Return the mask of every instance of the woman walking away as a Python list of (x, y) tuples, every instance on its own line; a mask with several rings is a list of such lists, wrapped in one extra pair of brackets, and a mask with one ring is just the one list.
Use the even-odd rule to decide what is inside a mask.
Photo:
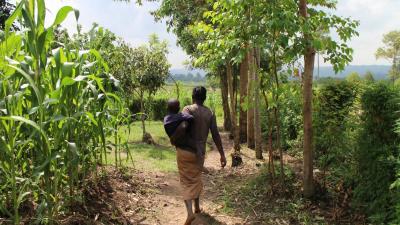
[(198, 155), (192, 152), (177, 148), (177, 161), (180, 178), (180, 182), (183, 188), (184, 192), (183, 194), (188, 215), (185, 225), (190, 225), (195, 218), (193, 213), (192, 206), (194, 200), (195, 213), (201, 213), (200, 204), (200, 196), (203, 186), (201, 177), (204, 165), (207, 138), (210, 131), (211, 131), (212, 137), (220, 154), (220, 160), (222, 168), (226, 166), (226, 159), (223, 148), (214, 113), (210, 109), (203, 105), (206, 98), (206, 89), (203, 87), (194, 87), (192, 94), (192, 98), (193, 104), (185, 107), (182, 113), (192, 115), (194, 118), (189, 127), (190, 135), (194, 140), (198, 149)]

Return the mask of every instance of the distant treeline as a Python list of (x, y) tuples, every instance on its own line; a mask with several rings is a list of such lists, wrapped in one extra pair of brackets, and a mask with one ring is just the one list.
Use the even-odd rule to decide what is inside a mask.
[(196, 74), (190, 73), (186, 73), (188, 74), (172, 74), (168, 80), (168, 82), (173, 82), (173, 80), (177, 81), (188, 82), (205, 82), (206, 80), (206, 78), (199, 73), (194, 73)]
[(388, 74), (391, 68), (391, 66), (385, 65), (351, 65), (346, 67), (344, 71), (342, 71), (335, 75), (335, 73), (332, 67), (330, 66), (326, 67), (324, 66), (319, 68), (319, 72), (318, 73), (318, 68), (316, 65), (314, 72), (314, 77), (317, 78), (319, 73), (319, 77), (345, 78), (347, 76), (352, 73), (357, 73), (361, 75), (361, 76), (366, 74), (367, 73), (372, 73), (374, 77), (374, 79), (379, 80), (389, 79), (388, 78)]

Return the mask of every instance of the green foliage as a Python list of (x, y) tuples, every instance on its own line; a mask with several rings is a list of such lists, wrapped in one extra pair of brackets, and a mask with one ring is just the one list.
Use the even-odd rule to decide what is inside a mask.
[[(392, 184), (390, 188), (394, 191), (398, 193), (399, 199), (400, 197), (400, 153), (398, 157), (397, 156), (396, 176), (397, 180)], [(394, 224), (399, 224), (400, 222), (400, 201), (396, 201), (398, 202), (395, 202), (395, 215), (396, 215), (393, 221), (391, 222)], [(399, 136), (400, 134), (400, 119), (398, 119), (396, 125), (396, 132)], [(397, 147), (400, 149), (400, 146)], [(400, 90), (399, 88), (396, 89)]]
[(351, 83), (358, 84), (356, 83), (361, 83), (361, 78), (359, 74), (357, 72), (353, 72), (353, 73), (348, 74), (346, 78), (346, 82), (347, 81)]
[(167, 43), (166, 41), (160, 41), (157, 35), (154, 34), (150, 36), (148, 46), (141, 46), (137, 48), (132, 51), (132, 55), (129, 56), (134, 63), (133, 66), (133, 74), (130, 75), (133, 76), (133, 82), (137, 87), (139, 92), (146, 92), (150, 95), (153, 94), (165, 84), (165, 82), (169, 75), (169, 70), (171, 66), (168, 62), (166, 54), (168, 54)]
[[(301, 151), (302, 145), (303, 124), (302, 113), (302, 101), (301, 88), (299, 83), (295, 82), (285, 83), (281, 84), (280, 88), (279, 97), (279, 108), (281, 132), (282, 149), (287, 150), (292, 154), (297, 154), (298, 151)], [(274, 124), (275, 119), (273, 115), (273, 110), (276, 104), (274, 99), (272, 93), (266, 95), (267, 99), (268, 97), (269, 108), (267, 108), (264, 102), (260, 105), (261, 111), (261, 125), (264, 139), (267, 140), (269, 127), (270, 125), (273, 130), (273, 138), (275, 141), (276, 133), (276, 128)], [(271, 118), (268, 118), (268, 113), (270, 113)]]
[(375, 82), (375, 79), (373, 73), (369, 71), (366, 71), (368, 72), (364, 75), (363, 79), (364, 77), (364, 79), (367, 83), (371, 83)]
[(302, 111), (302, 101), (301, 88), (299, 84), (295, 82), (293, 83), (282, 84), (282, 95), (280, 103), (280, 107), (282, 132), (282, 145), (284, 149), (299, 150), (299, 146), (301, 149), (302, 143), (303, 126)]
[[(80, 14), (68, 5), (60, 9), (50, 27), (45, 27), (46, 9), (44, 0), (21, 0), (14, 12), (6, 22), (5, 40), (0, 43), (0, 182), (0, 216), (10, 219), (14, 224), (19, 224), (23, 206), (32, 205), (34, 214), (30, 222), (40, 224), (53, 223), (67, 204), (81, 194), (78, 190), (84, 185), (85, 177), (97, 170), (96, 166), (107, 161), (107, 149), (112, 147), (106, 137), (117, 132), (119, 123), (125, 120), (124, 107), (118, 96), (113, 93), (119, 83), (109, 74), (108, 66), (99, 52), (93, 49), (69, 48), (67, 41), (54, 48), (56, 42), (61, 41), (54, 38), (54, 31), (70, 13), (75, 12), (76, 19)], [(9, 29), (16, 19), (21, 20), (22, 32), (14, 32)], [(113, 144), (116, 153), (120, 153), (120, 143), (116, 140)], [(117, 134), (114, 139), (119, 140)]]
[(159, 8), (153, 14), (157, 20), (165, 20), (169, 30), (172, 30), (177, 37), (178, 37), (177, 44), (183, 48), (188, 55), (197, 56), (199, 55), (197, 48), (198, 43), (203, 39), (197, 37), (192, 34), (188, 27), (203, 17), (203, 13), (212, 6), (208, 1), (186, 0), (162, 0)]
[(166, 114), (167, 116), (167, 105), (168, 99), (154, 99), (152, 100), (151, 101), (151, 106), (152, 112), (151, 116), (153, 120), (160, 121), (162, 121), (165, 116)]
[[(310, 18), (305, 21), (298, 15), (298, 6), (297, 2), (289, 0), (281, 1), (271, 1), (267, 2), (254, 0), (244, 1), (229, 1), (221, 0), (214, 2), (211, 10), (205, 12), (203, 20), (197, 21), (191, 28), (194, 34), (205, 41), (200, 42), (197, 49), (202, 53), (196, 62), (200, 65), (207, 65), (214, 67), (229, 60), (238, 63), (242, 61), (245, 53), (249, 47), (258, 47), (262, 49), (273, 49), (278, 50), (278, 46), (284, 49), (284, 58), (286, 63), (290, 63), (299, 58), (310, 44), (318, 51), (326, 53), (325, 60), (333, 64), (335, 71), (341, 70), (352, 60), (352, 49), (345, 44), (351, 37), (357, 35), (356, 28), (359, 23), (348, 18), (343, 18), (326, 13), (323, 8), (328, 7), (334, 7), (335, 3), (325, 5), (326, 1), (317, 1), (312, 4), (313, 8), (309, 10)], [(320, 35), (323, 33), (329, 33), (330, 30), (338, 34), (339, 40), (334, 39), (329, 36)], [(312, 38), (312, 43), (302, 35), (298, 35), (299, 31), (309, 34)], [(275, 35), (280, 33), (284, 33), (287, 35)]]
[(383, 58), (388, 60), (392, 62), (392, 68), (389, 74), (389, 78), (394, 81), (395, 80), (399, 78), (400, 78), (400, 31), (398, 30), (396, 31), (392, 31), (384, 35), (383, 39), (383, 43), (385, 46), (378, 49), (376, 53), (376, 58)]
[[(144, 112), (147, 116), (146, 115), (146, 120), (150, 120), (161, 121), (167, 113), (167, 109), (166, 108), (168, 99), (160, 99), (156, 98), (158, 99), (149, 99), (144, 102), (145, 108), (144, 106), (145, 110)], [(131, 113), (132, 113), (135, 120), (140, 120), (141, 118), (141, 103), (140, 99), (135, 98), (132, 100), (130, 100), (130, 104), (129, 108)]]
[(315, 137), (314, 135), (315, 145), (315, 155), (318, 166), (322, 169), (324, 174), (329, 173), (328, 177), (323, 177), (329, 181), (333, 181), (334, 187), (342, 181), (347, 181), (352, 177), (351, 169), (352, 169), (354, 142), (354, 130), (356, 126), (357, 116), (352, 114), (355, 110), (354, 102), (357, 94), (356, 89), (352, 83), (345, 81), (334, 81), (323, 85), (318, 91), (316, 98), (316, 104), (314, 117)]
[[(151, 98), (149, 98), (144, 101), (145, 109), (145, 114), (148, 115), (147, 120), (161, 121), (167, 113), (167, 101), (171, 98), (175, 98), (177, 97), (171, 94), (175, 86), (166, 86), (162, 89), (166, 90), (160, 90)], [(214, 112), (216, 113), (217, 117), (222, 116), (223, 112), (221, 100), (221, 96), (219, 92), (219, 89), (215, 90), (207, 87), (207, 98), (205, 104), (208, 107)], [(192, 103), (191, 95), (192, 91), (192, 86), (188, 86), (182, 85), (180, 92), (180, 98), (179, 98), (181, 109), (185, 106), (193, 104)], [(137, 120), (140, 120), (140, 115), (141, 109), (140, 100), (136, 98), (130, 100), (129, 104), (130, 104), (129, 108), (132, 114), (135, 114), (134, 118)]]
[[(325, 219), (314, 212), (307, 211), (306, 205), (311, 204), (296, 194), (295, 179), (295, 175), (288, 166), (284, 168), (285, 175), (285, 179), (283, 183), (277, 183), (271, 177), (268, 171), (267, 165), (263, 165), (256, 174), (250, 175), (246, 174), (241, 177), (230, 179), (229, 183), (223, 191), (220, 199), (224, 212), (237, 216), (239, 215), (243, 218), (248, 218), (247, 223), (252, 224), (256, 224), (261, 222), (261, 224), (320, 224), (329, 224)], [(276, 174), (279, 175), (279, 169)]]
[(395, 173), (396, 161), (399, 156), (399, 152), (398, 147), (400, 140), (394, 129), (395, 122), (398, 117), (397, 112), (399, 111), (398, 92), (387, 85), (381, 83), (372, 85), (366, 89), (361, 98), (362, 112), (361, 120), (363, 121), (360, 133), (358, 136), (358, 146), (356, 150), (356, 171), (357, 177), (355, 178), (356, 186), (354, 193), (356, 205), (362, 208), (366, 214), (370, 216), (371, 221), (376, 224), (388, 223), (395, 218), (395, 207), (398, 202), (399, 196), (399, 191), (390, 190), (390, 186), (395, 180)]
[(151, 99), (154, 94), (163, 86), (164, 86), (169, 74), (170, 65), (167, 60), (168, 48), (166, 41), (160, 41), (156, 33), (149, 36), (149, 43), (135, 48), (130, 47), (129, 44), (123, 42), (118, 46), (114, 63), (112, 64), (119, 66), (117, 78), (121, 80), (121, 85), (128, 105), (133, 105), (129, 103), (131, 98), (134, 97), (140, 100), (140, 116), (142, 121), (143, 135), (144, 141), (146, 135), (149, 136), (146, 132), (144, 120), (149, 116), (146, 113), (146, 106), (149, 104), (145, 104), (147, 94), (148, 99)]

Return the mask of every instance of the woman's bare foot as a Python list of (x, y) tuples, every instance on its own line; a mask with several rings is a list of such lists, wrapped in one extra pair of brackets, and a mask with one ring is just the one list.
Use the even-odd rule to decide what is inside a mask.
[(191, 225), (191, 223), (195, 220), (195, 216), (193, 215), (189, 217), (188, 216), (187, 220), (186, 220), (184, 225)]

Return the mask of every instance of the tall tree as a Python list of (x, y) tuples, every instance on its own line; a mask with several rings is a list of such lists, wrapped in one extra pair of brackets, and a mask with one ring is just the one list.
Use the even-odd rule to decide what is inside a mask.
[[(316, 51), (323, 52), (325, 61), (332, 63), (335, 71), (343, 70), (345, 66), (352, 60), (352, 52), (354, 51), (345, 44), (353, 36), (358, 35), (355, 29), (358, 25), (357, 21), (328, 14), (322, 10), (325, 8), (335, 9), (337, 2), (326, 0), (320, 0), (314, 1), (300, 0), (298, 5), (300, 18), (299, 19), (302, 36), (299, 41), (300, 45), (298, 46), (303, 54), (304, 64), (304, 71), (302, 75), (303, 89), (303, 127), (304, 131), (303, 154), (303, 189), (305, 197), (310, 197), (314, 195), (313, 174), (313, 142), (312, 111), (312, 96), (313, 74)], [(339, 37), (338, 40), (334, 40), (330, 37), (320, 35), (322, 30), (324, 34), (325, 32), (333, 28)]]
[(379, 48), (376, 53), (376, 58), (381, 58), (389, 60), (392, 62), (392, 68), (389, 74), (390, 79), (394, 82), (396, 79), (400, 78), (400, 30), (396, 31), (392, 31), (384, 35), (383, 40), (384, 47)]
[[(316, 51), (311, 43), (312, 39), (311, 35), (308, 30), (303, 33), (305, 43), (304, 60), (304, 72), (302, 77), (303, 83), (303, 125), (304, 129), (303, 158), (303, 189), (305, 197), (310, 197), (314, 194), (313, 173), (313, 146), (312, 131), (313, 133), (312, 124), (312, 88), (313, 74), (315, 58)], [(304, 21), (307, 21), (309, 16), (307, 10), (307, 0), (300, 0), (299, 5), (299, 9), (301, 17), (303, 17)]]
[[(307, 1), (282, 0), (272, 9), (272, 13), (268, 11), (271, 1), (259, 1), (253, 0), (237, 1), (216, 0), (211, 10), (204, 13), (205, 18), (194, 26), (194, 30), (203, 34), (202, 39), (198, 46), (202, 53), (198, 60), (203, 62), (212, 59), (218, 60), (230, 58), (233, 63), (240, 63), (243, 55), (246, 51), (244, 47), (248, 44), (253, 48), (263, 48), (270, 49), (265, 37), (272, 32), (274, 37), (280, 37), (277, 41), (285, 49), (285, 63), (290, 63), (302, 57), (304, 58), (303, 90), (305, 135), (304, 152), (305, 159), (304, 164), (305, 195), (309, 196), (313, 194), (312, 187), (313, 177), (312, 170), (313, 166), (312, 149), (312, 82), (315, 53), (318, 50), (327, 62), (331, 62), (335, 71), (343, 70), (345, 66), (352, 60), (352, 49), (345, 44), (352, 36), (357, 35), (356, 28), (359, 23), (347, 18), (342, 18), (326, 12), (325, 8), (334, 9), (337, 3), (329, 0), (314, 0), (307, 5)], [(321, 37), (321, 30), (335, 32), (339, 38), (334, 39), (330, 37)], [(251, 8), (251, 14), (249, 18), (242, 16)], [(249, 97), (249, 103), (253, 98)], [(254, 91), (254, 87), (249, 88)]]
[(218, 70), (220, 79), (220, 85), (222, 101), (224, 113), (224, 123), (223, 125), (225, 130), (227, 131), (231, 131), (232, 124), (231, 115), (231, 111), (229, 105), (229, 93), (227, 75), (225, 71), (221, 69)]
[[(200, 42), (205, 39), (199, 34), (194, 35), (190, 29), (191, 26), (202, 20), (204, 12), (212, 8), (212, 4), (208, 1), (186, 0), (162, 0), (159, 8), (152, 13), (156, 20), (164, 20), (169, 30), (171, 30), (177, 37), (177, 44), (183, 48), (188, 55), (192, 56), (193, 60), (202, 54), (197, 47)], [(197, 66), (215, 73), (217, 74), (221, 74), (221, 90), (224, 113), (224, 126), (225, 130), (230, 130), (232, 120), (231, 119), (231, 114), (228, 105), (229, 105), (228, 92), (228, 87), (226, 75), (226, 71), (224, 68), (224, 63), (222, 63), (218, 66), (214, 66), (211, 68), (204, 64), (196, 63)]]
[(234, 82), (233, 67), (229, 59), (226, 65), (226, 69), (228, 85), (230, 104), (231, 118), (232, 122), (231, 129), (234, 136), (234, 153), (237, 155), (240, 151), (240, 145), (239, 128), (237, 122), (237, 113), (236, 108), (237, 110), (236, 101), (234, 87)]
[(254, 118), (255, 113), (254, 106), (255, 108), (254, 99), (254, 87), (255, 83), (254, 62), (254, 58), (253, 49), (247, 53), (247, 58), (249, 67), (248, 78), (247, 94), (248, 94), (247, 121), (247, 144), (248, 148), (253, 149), (255, 148), (255, 139)]
[(140, 116), (142, 124), (143, 138), (143, 142), (153, 143), (151, 135), (146, 132), (145, 121), (146, 114), (144, 105), (146, 96), (150, 97), (156, 93), (165, 83), (169, 75), (170, 64), (168, 62), (167, 58), (168, 50), (166, 41), (160, 41), (157, 35), (154, 34), (150, 36), (148, 45), (144, 45), (136, 48), (131, 48), (127, 46), (128, 49), (125, 55), (128, 67), (130, 67), (131, 74), (127, 74), (122, 83), (132, 83), (128, 86), (135, 92), (140, 101), (140, 109), (141, 113)]
[(239, 122), (240, 138), (240, 142), (243, 143), (247, 141), (247, 105), (246, 107), (247, 101), (247, 93), (249, 72), (248, 57), (247, 59), (248, 54), (246, 53), (244, 58), (240, 64), (240, 117)]
[(254, 48), (253, 51), (253, 68), (251, 72), (253, 73), (254, 81), (254, 106), (255, 104), (254, 111), (254, 138), (256, 157), (258, 159), (263, 159), (262, 150), (263, 152), (262, 145), (261, 127), (260, 112), (260, 70), (259, 72), (260, 64), (260, 51), (258, 48)]

